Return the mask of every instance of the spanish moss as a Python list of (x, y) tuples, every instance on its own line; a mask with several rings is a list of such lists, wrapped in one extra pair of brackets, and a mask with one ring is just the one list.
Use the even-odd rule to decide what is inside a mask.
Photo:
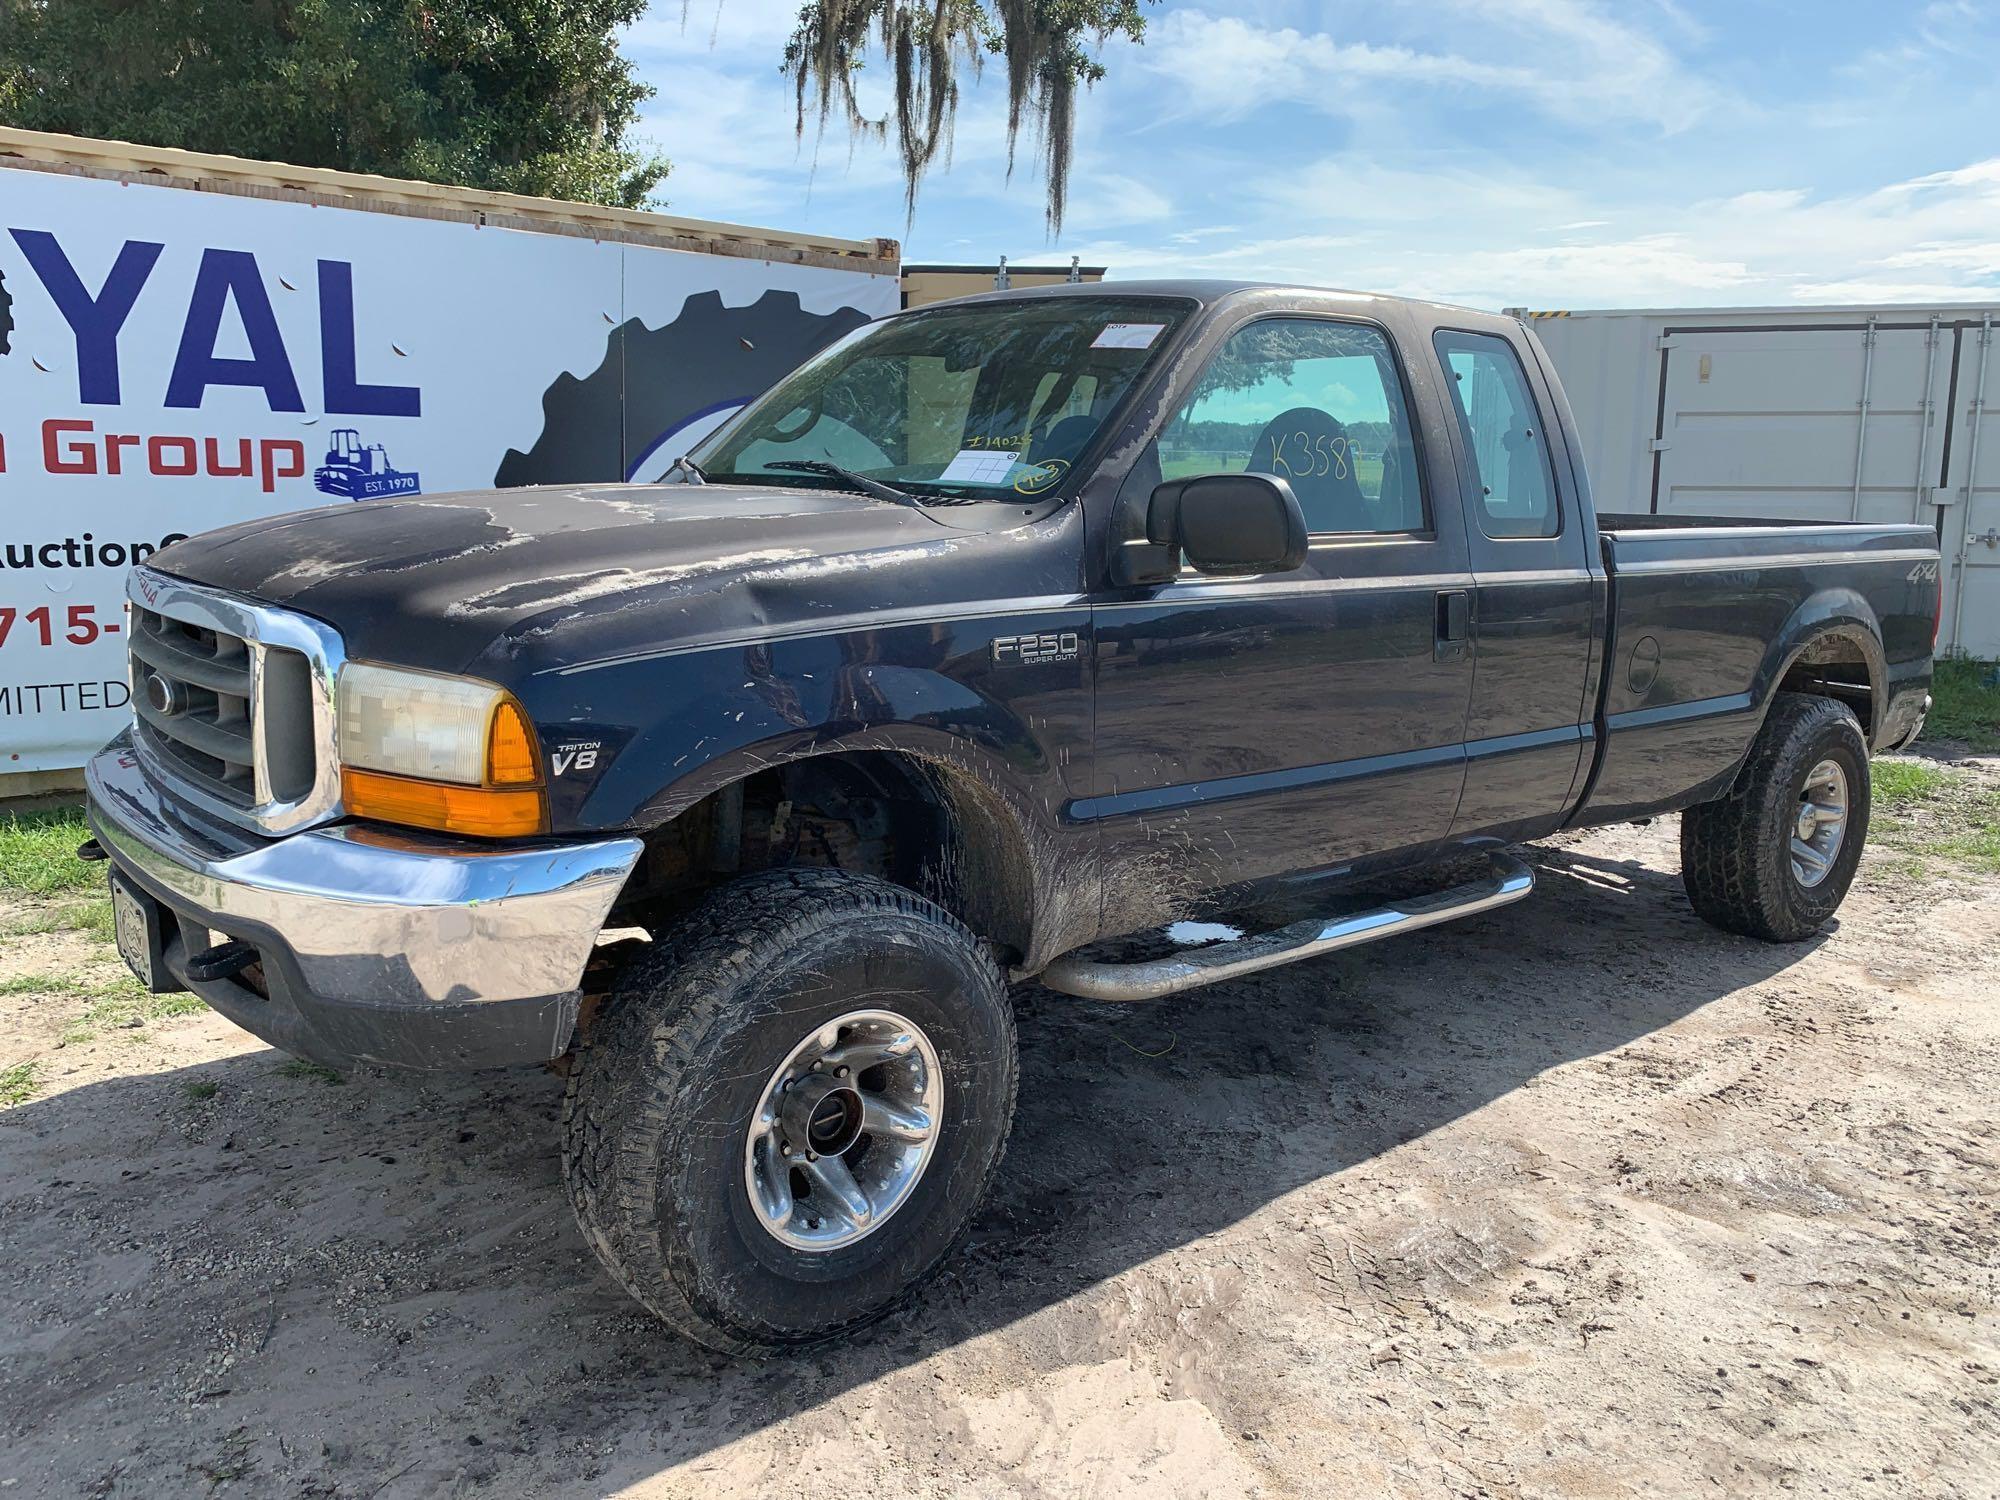
[(1094, 49), (1115, 35), (1141, 40), (1145, 28), (1139, 0), (807, 0), (783, 61), (797, 92), (797, 128), (802, 138), (812, 116), (822, 131), (837, 107), (852, 132), (887, 140), (891, 120), (871, 116), (859, 105), (855, 78), (873, 54), (886, 58), (892, 72), (894, 133), (905, 185), (906, 215), (913, 220), (921, 180), (940, 156), (948, 162), (963, 72), (977, 76), (988, 56), (1004, 61), (1008, 91), (1008, 174), (1012, 176), (1023, 128), (1033, 124), (1036, 162), (1047, 182), (1047, 231), (1059, 232), (1066, 208), (1078, 84), (1089, 87), (1105, 75)]

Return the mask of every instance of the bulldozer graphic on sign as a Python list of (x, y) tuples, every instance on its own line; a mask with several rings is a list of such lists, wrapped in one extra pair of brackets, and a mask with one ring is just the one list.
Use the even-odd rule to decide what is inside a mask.
[(364, 444), (355, 428), (337, 428), (330, 433), (330, 445), (320, 466), (314, 471), (313, 484), (319, 492), (351, 500), (361, 500), (421, 493), (419, 474), (393, 469), (382, 443)]

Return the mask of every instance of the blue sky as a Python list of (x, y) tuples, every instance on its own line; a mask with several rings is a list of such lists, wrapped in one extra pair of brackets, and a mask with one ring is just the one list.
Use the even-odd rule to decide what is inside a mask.
[(1154, 4), (1147, 44), (1107, 46), (1108, 79), (1082, 99), (1069, 219), (1059, 240), (1046, 237), (1037, 174), (1005, 180), (1004, 83), (996, 67), (967, 89), (951, 165), (930, 175), (908, 228), (892, 148), (834, 129), (799, 145), (790, 86), (777, 69), (797, 0), (689, 0), (657, 0), (624, 41), (642, 76), (659, 88), (641, 127), (677, 164), (664, 190), (672, 211), (832, 234), (900, 237), (908, 260), (1063, 262), (1074, 252), (1120, 276), (1187, 274), (1287, 279), (1499, 307), (1702, 306), (2000, 299), (2000, 0), (1733, 0), (1425, 0)]

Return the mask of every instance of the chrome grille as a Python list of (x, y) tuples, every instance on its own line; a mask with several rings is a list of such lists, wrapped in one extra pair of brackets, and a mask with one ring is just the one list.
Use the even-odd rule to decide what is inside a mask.
[(128, 632), (135, 739), (151, 773), (170, 791), (229, 820), (262, 832), (285, 832), (333, 817), (339, 810), (338, 770), (334, 760), (331, 694), (342, 656), (338, 636), (314, 620), (138, 568), (128, 590), (133, 605)]
[(254, 676), (250, 646), (246, 639), (134, 606), (130, 628), (130, 649), (133, 660), (132, 699), (140, 735), (184, 774), (245, 810), (256, 803), (254, 732)]

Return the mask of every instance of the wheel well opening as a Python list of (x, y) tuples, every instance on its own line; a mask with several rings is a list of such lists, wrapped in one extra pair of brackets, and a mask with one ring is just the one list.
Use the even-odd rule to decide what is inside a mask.
[(646, 850), (613, 918), (651, 929), (687, 909), (715, 886), (764, 870), (808, 866), (868, 874), (911, 889), (948, 910), (1011, 962), (1027, 951), (1032, 921), (1030, 877), (1010, 818), (982, 786), (940, 764), (896, 753), (870, 752), (818, 755), (757, 771), (713, 792), (646, 835)]
[(1876, 702), (1869, 660), (1860, 643), (1848, 636), (1828, 633), (1810, 642), (1790, 664), (1778, 685), (1778, 691), (1829, 697), (1848, 704), (1872, 741), (1875, 728)]

